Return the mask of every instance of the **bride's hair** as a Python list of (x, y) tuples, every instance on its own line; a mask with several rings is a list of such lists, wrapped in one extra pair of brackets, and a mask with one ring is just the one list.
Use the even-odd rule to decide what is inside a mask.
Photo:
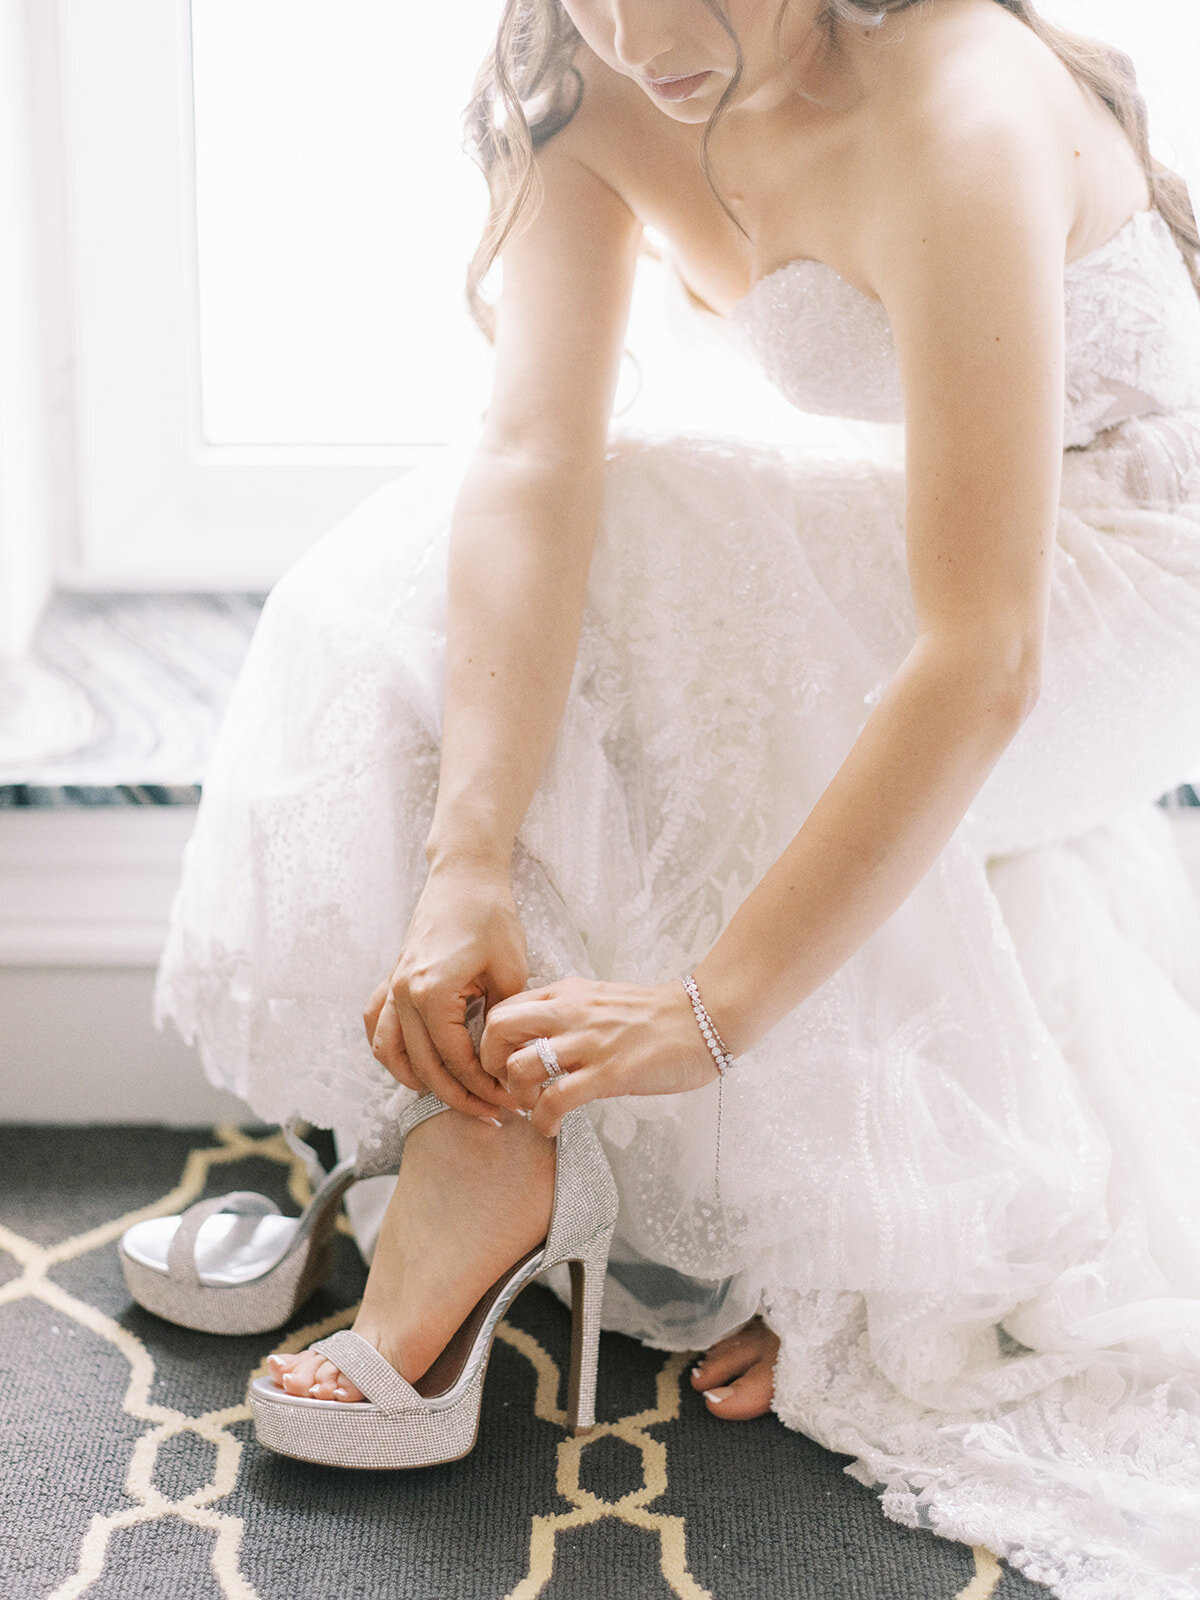
[[(484, 231), (468, 270), (467, 299), (476, 321), (490, 338), (494, 319), (481, 287), (506, 240), (533, 216), (541, 196), (534, 153), (572, 120), (581, 102), (583, 83), (574, 61), (583, 41), (557, 0), (505, 0), (494, 46), (478, 75), (466, 116), (467, 145), (488, 180), (490, 207)], [(1172, 228), (1200, 295), (1200, 237), (1184, 180), (1150, 155), (1146, 109), (1129, 56), (1109, 45), (1069, 33), (1042, 19), (1028, 0), (994, 0), (1032, 29), (1080, 81), (1098, 93), (1125, 131), (1145, 170), (1153, 204)], [(840, 22), (869, 26), (922, 0), (829, 0), (821, 19), (831, 30)], [(735, 33), (718, 0), (703, 0), (737, 48), (735, 72), (705, 129), (701, 159), (710, 184), (709, 141), (738, 86), (743, 62)], [(782, 0), (776, 23), (777, 37), (789, 0)]]

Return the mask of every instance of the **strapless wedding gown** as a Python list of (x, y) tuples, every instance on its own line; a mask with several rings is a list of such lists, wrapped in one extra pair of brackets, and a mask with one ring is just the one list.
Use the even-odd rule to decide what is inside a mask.
[[(1200, 307), (1169, 229), (1146, 212), (1065, 273), (1068, 340), (1065, 465), (1043, 695), (947, 847), (906, 903), (842, 970), (741, 1059), (726, 1082), (720, 1167), (716, 1159), (717, 1092), (603, 1102), (592, 1109), (622, 1193), (605, 1323), (662, 1347), (701, 1348), (760, 1309), (781, 1339), (774, 1406), (782, 1420), (845, 1454), (895, 1519), (993, 1549), (1068, 1600), (1193, 1600), (1200, 1595), (1200, 917), (1157, 797), (1200, 766)], [(514, 876), (536, 983), (567, 972), (653, 982), (688, 970), (805, 818), (909, 647), (915, 625), (903, 556), (903, 475), (875, 464), (823, 463), (729, 441), (615, 437), (573, 688), (549, 765), (520, 835)], [(269, 596), (208, 775), (160, 973), (157, 1008), (198, 1041), (207, 1071), (270, 1120), (295, 1114), (367, 1138), (404, 1097), (366, 1049), (362, 1001), (393, 964), (425, 871), (422, 851), (437, 779), (448, 519), (461, 460), (389, 482), (318, 542)], [(736, 311), (732, 328), (799, 408), (898, 421), (901, 392), (884, 311), (820, 264), (796, 262), (765, 278)]]

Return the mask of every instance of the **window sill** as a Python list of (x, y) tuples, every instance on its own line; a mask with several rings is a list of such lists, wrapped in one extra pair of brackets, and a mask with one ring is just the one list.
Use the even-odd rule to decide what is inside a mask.
[(157, 962), (208, 755), (262, 604), (257, 596), (62, 595), (50, 605), (28, 658), (0, 669), (0, 967), (148, 967)]
[(65, 594), (57, 595), (43, 618), (29, 656), (0, 667), (0, 807), (148, 805), (194, 805), (216, 732), (261, 609), (261, 597), (244, 595)]

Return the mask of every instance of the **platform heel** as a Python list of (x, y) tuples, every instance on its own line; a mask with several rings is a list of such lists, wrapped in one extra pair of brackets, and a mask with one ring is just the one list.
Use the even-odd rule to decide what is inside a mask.
[[(267, 1377), (251, 1380), (248, 1397), (259, 1442), (278, 1453), (321, 1464), (367, 1469), (420, 1467), (454, 1461), (469, 1452), (477, 1438), (485, 1376), (496, 1328), (523, 1288), (553, 1267), (568, 1263), (572, 1284), (572, 1344), (568, 1386), (568, 1424), (576, 1434), (593, 1427), (601, 1309), (608, 1252), (619, 1202), (612, 1172), (584, 1107), (565, 1115), (557, 1139), (553, 1206), (546, 1241), (519, 1261), (486, 1292), (425, 1375), (412, 1385), (367, 1341), (351, 1330), (343, 1330), (310, 1347), (329, 1358), (367, 1398), (351, 1403), (290, 1395)], [(425, 1095), (412, 1104), (395, 1129), (398, 1147), (420, 1121), (447, 1108), (433, 1096)]]
[(377, 1149), (365, 1150), (325, 1172), (314, 1152), (289, 1128), (284, 1130), (290, 1146), (307, 1168), (313, 1195), (300, 1217), (284, 1217), (271, 1199), (247, 1190), (202, 1200), (178, 1215), (146, 1219), (129, 1227), (119, 1241), (118, 1252), (129, 1293), (141, 1307), (176, 1325), (209, 1333), (248, 1335), (270, 1331), (286, 1323), (324, 1280), (330, 1263), (337, 1219), (345, 1192), (361, 1178), (398, 1171), (398, 1152)]
[[(245, 1190), (198, 1202), (180, 1215), (146, 1219), (129, 1227), (119, 1241), (118, 1252), (130, 1295), (139, 1305), (171, 1323), (204, 1332), (243, 1336), (271, 1331), (285, 1324), (326, 1278), (332, 1258), (335, 1230), (344, 1194), (358, 1180), (397, 1174), (406, 1133), (421, 1120), (446, 1107), (430, 1094), (410, 1105), (408, 1117), (381, 1127), (361, 1142), (356, 1153), (326, 1172), (314, 1150), (298, 1136), (294, 1120), (282, 1129), (285, 1140), (306, 1169), (313, 1194), (299, 1218), (284, 1217), (271, 1199)], [(477, 1048), (483, 1024), (482, 1001), (468, 1007), (465, 1025)]]

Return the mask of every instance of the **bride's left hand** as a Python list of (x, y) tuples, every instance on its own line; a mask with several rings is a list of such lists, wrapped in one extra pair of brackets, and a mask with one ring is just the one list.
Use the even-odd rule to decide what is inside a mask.
[[(515, 995), (490, 1008), (479, 1052), (483, 1068), (508, 1090), (519, 1106), (531, 1112), (533, 1125), (546, 1136), (554, 1136), (567, 1112), (596, 1099), (632, 1094), (668, 1094), (700, 1088), (719, 1076), (682, 984), (640, 985), (594, 981), (570, 976), (544, 988)], [(539, 1037), (549, 1038), (564, 1075), (544, 1087), (548, 1072), (532, 1042)]]

